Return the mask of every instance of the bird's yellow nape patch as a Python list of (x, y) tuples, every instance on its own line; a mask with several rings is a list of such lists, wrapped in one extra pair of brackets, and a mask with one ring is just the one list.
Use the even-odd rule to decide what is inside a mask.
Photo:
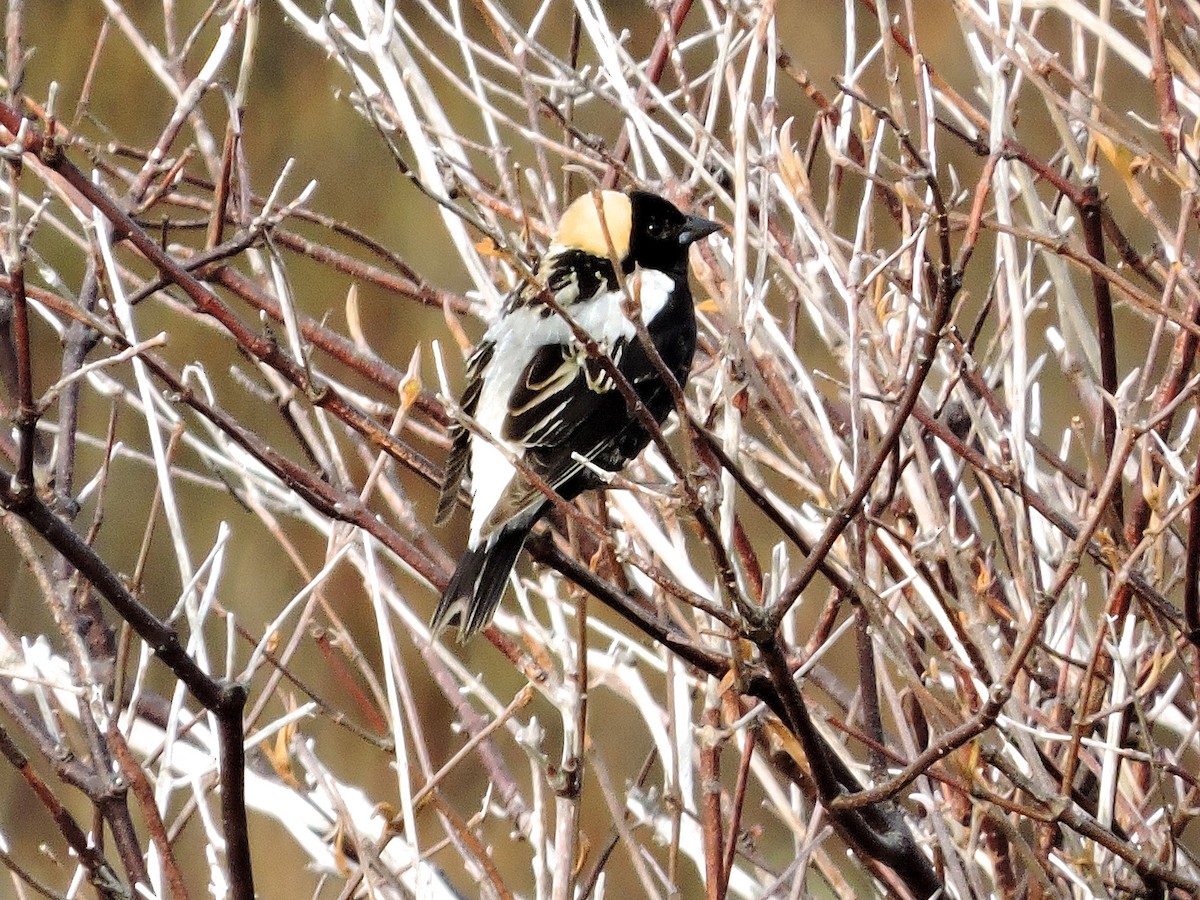
[(628, 196), (617, 191), (605, 190), (588, 192), (575, 200), (563, 214), (553, 240), (553, 244), (561, 247), (577, 249), (607, 259), (614, 252), (619, 261), (629, 253), (632, 225), (632, 208)]

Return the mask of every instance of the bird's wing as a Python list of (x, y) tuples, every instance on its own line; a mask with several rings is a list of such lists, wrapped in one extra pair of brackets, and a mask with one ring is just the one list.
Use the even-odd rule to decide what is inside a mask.
[[(584, 349), (576, 345), (555, 343), (538, 348), (512, 391), (501, 437), (517, 450), (523, 461), (540, 479), (560, 492), (585, 468), (577, 456), (609, 471), (617, 471), (646, 444), (648, 436), (600, 361), (589, 357)], [(637, 338), (617, 340), (609, 355), (658, 421), (666, 417), (670, 397)], [(542, 504), (545, 494), (519, 469), (485, 524), (484, 533)], [(569, 500), (582, 488), (574, 488), (567, 496)]]
[[(434, 522), (439, 525), (448, 519), (454, 508), (459, 490), (466, 471), (469, 455), (471, 435), (460, 421), (455, 420), (449, 425), (448, 434), (451, 440), (451, 450), (447, 461)], [(483, 386), (483, 374), (494, 353), (494, 341), (483, 341), (474, 351), (468, 361), (467, 368), (468, 383), (460, 401), (460, 407), (467, 416), (474, 416)]]

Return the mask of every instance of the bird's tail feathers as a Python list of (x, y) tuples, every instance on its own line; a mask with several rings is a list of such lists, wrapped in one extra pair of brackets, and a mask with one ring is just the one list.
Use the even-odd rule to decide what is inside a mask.
[(448, 434), (452, 443), (452, 449), (447, 462), (434, 519), (434, 523), (438, 525), (443, 524), (448, 520), (456, 507), (458, 496), (467, 467), (469, 455), (469, 434), (459, 422), (451, 422)]
[(430, 624), (431, 633), (435, 636), (457, 621), (459, 642), (465, 642), (489, 625), (506, 587), (509, 575), (529, 533), (529, 523), (513, 522), (501, 528), (478, 547), (468, 550), (463, 556), (438, 604)]

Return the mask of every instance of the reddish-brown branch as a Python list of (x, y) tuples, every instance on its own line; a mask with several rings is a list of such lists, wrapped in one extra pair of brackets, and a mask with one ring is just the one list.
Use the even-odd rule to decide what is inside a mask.
[(32, 386), (32, 359), (27, 301), (22, 252), (19, 248), (13, 248), (8, 264), (12, 307), (11, 335), (16, 365), (16, 421), (18, 456), (12, 490), (18, 494), (31, 492), (35, 489), (34, 470), (34, 459), (37, 442), (36, 426), (39, 415), (33, 401)]
[(1150, 79), (1154, 86), (1157, 101), (1159, 130), (1170, 156), (1174, 158), (1179, 149), (1180, 129), (1180, 119), (1174, 89), (1174, 77), (1165, 44), (1158, 0), (1149, 0), (1145, 4), (1145, 30), (1151, 57)]
[[(1111, 461), (1116, 443), (1117, 422), (1115, 400), (1119, 376), (1117, 369), (1117, 341), (1113, 311), (1113, 304), (1108, 280), (1096, 269), (1091, 274), (1096, 313), (1097, 339), (1100, 355), (1101, 387), (1108, 396), (1102, 407), (1105, 461)], [(1086, 249), (1091, 257), (1102, 266), (1106, 266), (1105, 251), (1101, 221), (1101, 205), (1098, 188), (1094, 185), (1088, 185), (1082, 189), (1082, 203), (1079, 208)], [(1123, 519), (1123, 492), (1119, 490), (1113, 494), (1113, 508), (1118, 519)]]
[(128, 895), (116, 873), (98, 849), (49, 787), (34, 770), (28, 760), (11, 739), (6, 730), (0, 726), (0, 752), (17, 771), (46, 810), (50, 813), (60, 832), (89, 874), (89, 879), (103, 896), (115, 898)]
[(706, 894), (709, 900), (721, 900), (726, 892), (721, 804), (720, 760), (721, 742), (718, 733), (721, 724), (719, 706), (712, 704), (705, 707), (703, 715), (703, 724), (706, 736), (701, 739), (700, 753), (701, 793), (701, 823), (704, 845)]
[[(1183, 609), (1186, 626), (1184, 633), (1188, 640), (1200, 650), (1200, 495), (1192, 503), (1189, 512), (1187, 539), (1187, 550), (1185, 566), (1183, 593)], [(1193, 482), (1194, 488), (1200, 489), (1200, 465), (1194, 471)]]
[(107, 743), (124, 777), (137, 800), (146, 829), (159, 854), (170, 896), (184, 900), (189, 896), (184, 876), (158, 810), (153, 790), (145, 771), (131, 753), (124, 737), (117, 727), (115, 716), (110, 722), (107, 734)]
[[(666, 23), (671, 31), (661, 31), (647, 62), (644, 77), (645, 81), (638, 89), (636, 100), (639, 108), (644, 108), (649, 92), (648, 83), (656, 84), (662, 76), (674, 41), (674, 35), (678, 34), (695, 0), (675, 0), (672, 6)], [(611, 154), (612, 158), (624, 164), (630, 151), (629, 127), (627, 123), (622, 128)], [(602, 183), (602, 188), (609, 189), (616, 187), (622, 170), (617, 166), (609, 165)]]

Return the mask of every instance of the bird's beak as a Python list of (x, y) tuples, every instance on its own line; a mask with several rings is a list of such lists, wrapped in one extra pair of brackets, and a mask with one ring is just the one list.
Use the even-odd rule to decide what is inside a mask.
[(687, 217), (686, 222), (678, 237), (680, 245), (687, 246), (706, 237), (722, 228), (721, 224), (699, 216), (692, 215)]

